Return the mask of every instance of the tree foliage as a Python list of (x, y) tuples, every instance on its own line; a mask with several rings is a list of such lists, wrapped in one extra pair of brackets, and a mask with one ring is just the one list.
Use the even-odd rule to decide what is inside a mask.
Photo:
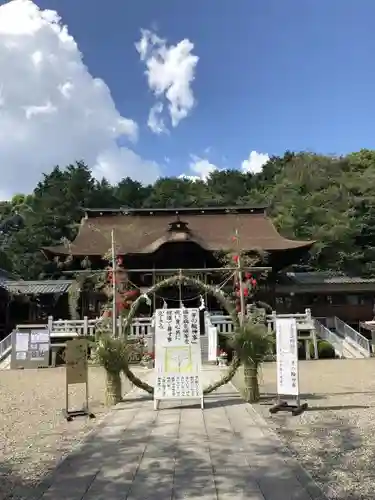
[(374, 274), (375, 236), (375, 151), (363, 150), (344, 156), (336, 157), (305, 152), (299, 153), (286, 152), (282, 157), (272, 157), (259, 174), (254, 175), (233, 170), (219, 171), (212, 173), (206, 182), (174, 178), (161, 178), (152, 185), (145, 186), (127, 177), (113, 187), (105, 179), (98, 181), (94, 179), (88, 166), (80, 162), (61, 168), (57, 166), (41, 180), (31, 194), (17, 194), (9, 201), (0, 203), (0, 229), (1, 233), (0, 266), (26, 279), (57, 276), (60, 271), (56, 263), (48, 263), (40, 250), (44, 246), (57, 245), (64, 241), (74, 239), (83, 215), (82, 208), (130, 208), (256, 205), (265, 204), (269, 206), (269, 213), (281, 234), (289, 238), (317, 240), (316, 244), (303, 265), (310, 270), (328, 270), (353, 274), (370, 275)]

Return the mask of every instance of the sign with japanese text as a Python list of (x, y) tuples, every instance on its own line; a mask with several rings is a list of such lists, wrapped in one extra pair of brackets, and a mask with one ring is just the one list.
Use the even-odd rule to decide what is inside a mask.
[(156, 378), (154, 400), (194, 398), (202, 398), (201, 373), (201, 350), (199, 328), (199, 309), (178, 308), (180, 309), (157, 309), (155, 313), (155, 372)]
[(276, 338), (277, 360), (277, 391), (279, 395), (286, 395), (299, 396), (298, 364), (298, 350), (297, 329), (296, 318), (276, 318)]
[(214, 326), (208, 326), (208, 360), (211, 361), (215, 361), (217, 360), (218, 350), (218, 337), (217, 328)]

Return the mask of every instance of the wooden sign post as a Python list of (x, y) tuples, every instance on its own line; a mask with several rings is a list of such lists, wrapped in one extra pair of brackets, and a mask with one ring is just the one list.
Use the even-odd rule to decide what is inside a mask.
[[(276, 318), (276, 337), (277, 359), (277, 387), (278, 399), (277, 404), (270, 409), (270, 413), (276, 413), (280, 411), (285, 411), (290, 412), (295, 416), (299, 415), (305, 411), (308, 407), (307, 403), (301, 404), (300, 400), (299, 383), (298, 356), (298, 345), (297, 326), (295, 318)], [(295, 398), (295, 404), (291, 404), (287, 401), (281, 399), (284, 396), (290, 396)]]
[[(89, 411), (88, 369), (88, 343), (86, 339), (76, 339), (66, 341), (65, 359), (66, 363), (66, 401), (65, 408), (63, 411), (65, 417), (68, 422), (78, 416), (87, 416), (90, 418), (95, 418), (95, 415)], [(69, 385), (85, 384), (85, 406), (80, 410), (69, 410)]]

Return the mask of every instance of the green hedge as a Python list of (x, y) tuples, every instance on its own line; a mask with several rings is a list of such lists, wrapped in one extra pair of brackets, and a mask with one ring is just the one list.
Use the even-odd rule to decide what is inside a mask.
[[(322, 340), (318, 340), (318, 351), (319, 359), (334, 359), (336, 356), (335, 351), (333, 347), (328, 341)], [(312, 343), (310, 345), (310, 354), (313, 359), (314, 356), (314, 347)]]
[[(318, 351), (318, 355), (319, 359), (335, 359), (336, 357), (335, 351), (332, 345), (328, 342), (324, 340), (317, 340)], [(298, 356), (300, 360), (305, 360), (306, 358), (305, 342), (300, 341), (298, 348)], [(310, 341), (309, 346), (310, 355), (311, 359), (314, 359), (314, 345)]]

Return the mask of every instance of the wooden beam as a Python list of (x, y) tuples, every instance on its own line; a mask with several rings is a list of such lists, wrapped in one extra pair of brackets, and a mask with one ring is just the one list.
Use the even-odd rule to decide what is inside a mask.
[[(156, 273), (174, 274), (178, 275), (181, 270), (183, 274), (194, 273), (220, 273), (234, 271), (238, 271), (238, 267), (223, 267), (219, 268), (206, 268), (166, 269), (155, 269), (157, 268), (149, 269), (126, 269), (127, 273)], [(77, 274), (86, 273), (90, 272), (90, 274), (102, 273), (106, 270), (81, 270), (71, 271), (67, 270), (62, 273), (72, 275)], [(272, 267), (246, 267), (246, 266), (242, 268), (243, 271), (262, 272), (268, 272), (272, 271)]]

